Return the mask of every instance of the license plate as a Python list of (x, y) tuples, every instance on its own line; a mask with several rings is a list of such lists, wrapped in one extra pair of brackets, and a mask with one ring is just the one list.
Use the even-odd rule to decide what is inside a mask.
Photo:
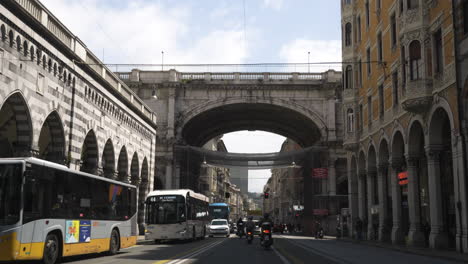
[(266, 236), (265, 239), (267, 242), (269, 240), (269, 236)]

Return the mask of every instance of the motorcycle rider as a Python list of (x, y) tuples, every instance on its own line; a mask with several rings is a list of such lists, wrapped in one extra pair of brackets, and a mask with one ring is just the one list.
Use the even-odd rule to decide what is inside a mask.
[(242, 236), (244, 233), (244, 223), (241, 217), (240, 217), (237, 222), (237, 232), (240, 237), (242, 237)]
[(253, 222), (253, 218), (254, 217), (250, 216), (249, 215), (248, 220), (245, 225), (247, 233), (248, 231), (249, 233), (249, 231), (253, 233), (255, 229), (255, 223)]

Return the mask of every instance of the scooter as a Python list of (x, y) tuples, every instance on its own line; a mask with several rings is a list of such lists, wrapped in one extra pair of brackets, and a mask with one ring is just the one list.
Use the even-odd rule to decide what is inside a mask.
[(244, 230), (244, 225), (241, 223), (239, 223), (237, 229), (237, 235), (241, 238), (245, 235)]
[(265, 248), (263, 249), (269, 249), (270, 247), (273, 243), (272, 232), (271, 223), (267, 222), (266, 222), (262, 224), (261, 232), (261, 246)]
[(247, 231), (247, 243), (250, 244), (251, 244), (254, 238), (253, 232), (251, 231)]

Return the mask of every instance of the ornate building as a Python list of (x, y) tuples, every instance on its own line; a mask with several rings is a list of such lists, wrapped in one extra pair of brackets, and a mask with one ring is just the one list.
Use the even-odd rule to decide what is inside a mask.
[(394, 0), (342, 0), (343, 58), (343, 82), (344, 86), (343, 113), (346, 123), (344, 145), (348, 152), (349, 201), (351, 218), (350, 229), (354, 231), (355, 223), (358, 218), (365, 224), (364, 231), (369, 239), (377, 239), (381, 241), (391, 241), (396, 244), (406, 243), (413, 246), (428, 246), (432, 248), (454, 248), (468, 253), (466, 184), (458, 100), (459, 94), (456, 83), (455, 45), (452, 1)]

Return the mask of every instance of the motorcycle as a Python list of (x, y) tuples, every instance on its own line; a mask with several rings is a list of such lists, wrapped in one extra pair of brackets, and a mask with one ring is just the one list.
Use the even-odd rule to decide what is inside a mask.
[(245, 235), (244, 230), (244, 225), (243, 223), (239, 223), (237, 229), (237, 235), (241, 238)]
[(272, 232), (272, 228), (271, 223), (267, 222), (266, 222), (262, 224), (261, 229), (261, 246), (265, 248), (265, 249), (269, 249), (269, 248), (273, 243)]
[(247, 230), (247, 243), (250, 244), (252, 243), (254, 237), (253, 232), (249, 230), (248, 232)]

